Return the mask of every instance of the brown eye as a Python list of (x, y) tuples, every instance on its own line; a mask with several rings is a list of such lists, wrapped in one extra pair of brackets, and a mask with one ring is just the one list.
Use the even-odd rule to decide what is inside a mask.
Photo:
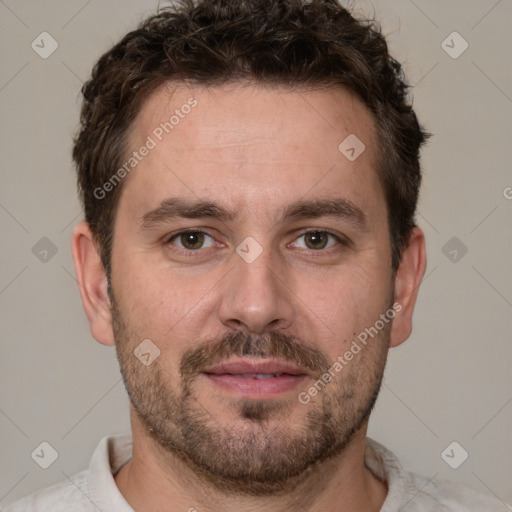
[(204, 242), (204, 234), (197, 232), (191, 232), (187, 233), (182, 233), (180, 236), (180, 240), (184, 248), (189, 249), (199, 249)]
[(179, 248), (192, 251), (201, 249), (207, 247), (212, 247), (214, 243), (213, 238), (207, 234), (201, 231), (192, 231), (183, 231), (175, 235), (169, 239), (168, 244), (176, 245)]
[(351, 242), (342, 235), (338, 235), (325, 230), (317, 229), (310, 229), (310, 230), (302, 233), (292, 244), (292, 246), (301, 249), (318, 252), (326, 252), (331, 248), (334, 250), (338, 249), (340, 250), (344, 247), (349, 247)]
[(328, 233), (320, 231), (312, 231), (314, 232), (309, 232), (303, 235), (304, 237), (306, 246), (310, 249), (316, 250), (325, 248), (329, 240), (329, 236), (333, 236)]

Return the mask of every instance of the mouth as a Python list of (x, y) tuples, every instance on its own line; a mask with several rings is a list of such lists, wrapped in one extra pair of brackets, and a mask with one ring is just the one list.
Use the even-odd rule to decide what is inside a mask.
[(244, 398), (270, 398), (292, 390), (298, 386), (309, 374), (303, 369), (286, 361), (243, 359), (239, 359), (207, 367), (202, 373), (219, 388), (233, 393)]

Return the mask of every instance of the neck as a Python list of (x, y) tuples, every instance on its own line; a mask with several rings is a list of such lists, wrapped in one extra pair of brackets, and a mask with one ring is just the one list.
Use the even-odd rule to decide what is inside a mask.
[(286, 491), (266, 496), (250, 496), (223, 492), (213, 487), (196, 473), (191, 467), (173, 454), (166, 452), (147, 436), (132, 411), (133, 457), (115, 476), (116, 485), (131, 507), (138, 512), (153, 512), (166, 510), (171, 502), (175, 510), (206, 512), (237, 512), (241, 509), (280, 512), (299, 510), (306, 512), (334, 511), (369, 512), (379, 512), (387, 494), (387, 486), (373, 475), (364, 465), (364, 453), (367, 422), (357, 431), (341, 454), (312, 467), (306, 476)]

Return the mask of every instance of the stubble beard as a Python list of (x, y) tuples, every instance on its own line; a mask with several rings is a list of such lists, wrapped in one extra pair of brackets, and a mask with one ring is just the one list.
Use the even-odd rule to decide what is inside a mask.
[[(124, 382), (133, 408), (147, 436), (156, 444), (164, 459), (176, 457), (194, 471), (201, 480), (208, 482), (216, 489), (229, 494), (259, 496), (283, 493), (297, 487), (324, 461), (340, 455), (368, 418), (375, 404), (381, 386), (389, 342), (391, 323), (352, 362), (307, 405), (300, 404), (298, 400), (238, 400), (231, 403), (235, 421), (221, 423), (195, 393), (200, 368), (231, 356), (277, 357), (314, 369), (320, 376), (330, 365), (322, 353), (307, 346), (298, 339), (277, 331), (254, 337), (238, 331), (207, 344), (192, 348), (183, 356), (180, 367), (181, 382), (177, 381), (161, 363), (161, 356), (149, 366), (143, 366), (132, 352), (142, 339), (123, 319), (113, 299), (112, 314), (117, 354)], [(305, 410), (300, 424), (290, 425), (289, 418), (296, 409)]]

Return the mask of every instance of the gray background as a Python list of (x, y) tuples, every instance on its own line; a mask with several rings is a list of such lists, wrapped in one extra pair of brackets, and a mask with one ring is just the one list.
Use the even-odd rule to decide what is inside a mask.
[[(435, 135), (423, 152), (424, 182), (417, 220), (427, 236), (428, 268), (419, 294), (413, 335), (404, 345), (391, 351), (383, 387), (370, 427), (370, 436), (394, 450), (405, 467), (434, 479), (445, 478), (463, 482), (512, 504), (512, 339), (512, 176), (508, 154), (511, 140), (512, 74), (510, 63), (512, 4), (511, 0), (430, 2), (418, 0), (357, 2), (356, 13), (377, 15), (395, 56), (403, 63), (413, 88), (414, 106), (423, 124)], [(1, 155), (0, 220), (2, 247), (0, 254), (1, 373), (0, 402), (0, 503), (7, 503), (25, 494), (69, 477), (87, 466), (93, 450), (102, 436), (129, 430), (128, 403), (113, 350), (97, 344), (90, 335), (74, 275), (70, 246), (72, 228), (81, 218), (70, 155), (71, 137), (78, 120), (79, 90), (97, 58), (157, 5), (157, 1), (0, 0), (0, 38), (3, 49), (0, 68)], [(53, 465), (44, 471), (30, 456), (43, 440), (51, 444), (60, 455)], [(452, 469), (440, 455), (452, 441), (457, 441), (470, 455), (458, 469)], [(48, 31), (60, 46), (44, 60), (30, 46), (43, 31)], [(441, 43), (456, 30), (470, 46), (457, 58), (450, 57)], [(462, 41), (453, 36), (444, 44), (451, 53), (460, 51)], [(456, 447), (450, 460), (457, 462), (463, 452)]]

